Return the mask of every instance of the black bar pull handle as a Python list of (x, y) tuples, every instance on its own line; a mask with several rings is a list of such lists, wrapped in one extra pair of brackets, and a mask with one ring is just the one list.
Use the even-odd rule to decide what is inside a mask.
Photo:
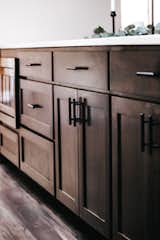
[(68, 99), (69, 113), (69, 125), (72, 125), (72, 120), (71, 113), (72, 115), (71, 102), (71, 98)]
[(152, 132), (153, 119), (152, 115), (149, 115), (148, 118), (148, 124), (149, 138), (148, 146), (149, 148), (149, 153), (152, 154), (152, 150), (153, 140), (153, 130)]
[(22, 79), (27, 80), (28, 79), (27, 76), (19, 75), (19, 78)]
[(145, 122), (145, 117), (144, 113), (140, 113), (140, 138), (141, 148), (141, 152), (144, 152), (145, 150), (145, 124), (144, 126)]
[(0, 146), (3, 146), (3, 135), (4, 134), (0, 133)]
[(21, 137), (21, 161), (24, 162), (25, 162), (24, 155), (24, 139), (25, 138)]
[(42, 64), (40, 63), (30, 63), (25, 65), (27, 67), (42, 66)]
[(76, 101), (77, 100), (73, 99), (73, 126), (76, 127), (76, 121), (77, 123), (76, 116)]
[(160, 72), (151, 72), (145, 71), (147, 72), (143, 71), (142, 72), (140, 71), (136, 72), (137, 77), (138, 76), (145, 77), (160, 77)]
[(79, 100), (78, 104), (79, 106), (79, 115), (78, 120), (79, 124), (82, 124), (83, 120), (83, 106), (82, 97), (80, 97)]
[(42, 108), (44, 107), (38, 104), (27, 104), (27, 107), (33, 109)]
[(66, 70), (74, 70), (72, 71), (81, 70), (89, 70), (89, 67), (85, 66), (75, 66), (73, 67), (67, 67)]
[(91, 124), (91, 115), (90, 106), (88, 106), (87, 101), (87, 99), (84, 99), (83, 104), (84, 105), (83, 110), (84, 111), (83, 118), (83, 122), (88, 124), (89, 127)]

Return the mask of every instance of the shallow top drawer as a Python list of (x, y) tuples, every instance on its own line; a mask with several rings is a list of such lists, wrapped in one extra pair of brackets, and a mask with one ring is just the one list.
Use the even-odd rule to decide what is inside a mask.
[(118, 91), (126, 93), (139, 95), (143, 96), (160, 97), (160, 52), (152, 50), (139, 50), (131, 51), (119, 51), (111, 52), (111, 59), (110, 63), (111, 75), (111, 83), (110, 81), (111, 90)]
[(50, 52), (20, 52), (18, 56), (20, 60), (20, 72), (21, 78), (25, 78), (27, 79), (45, 82), (51, 82), (52, 80), (52, 53)]
[(102, 90), (106, 90), (107, 88), (107, 53), (105, 52), (58, 52), (54, 53), (54, 81), (66, 84), (71, 84), (81, 86), (89, 87)]

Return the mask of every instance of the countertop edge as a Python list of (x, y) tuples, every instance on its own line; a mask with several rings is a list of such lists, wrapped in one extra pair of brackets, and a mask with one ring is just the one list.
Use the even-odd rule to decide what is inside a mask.
[(158, 34), (153, 34), (155, 35), (135, 36), (116, 37), (102, 38), (98, 38), (82, 39), (66, 40), (46, 41), (17, 43), (0, 44), (0, 49), (6, 49), (25, 48), (51, 48), (70, 47), (87, 47), (110, 46), (114, 46), (139, 45), (153, 45), (157, 46), (160, 45), (160, 35)]

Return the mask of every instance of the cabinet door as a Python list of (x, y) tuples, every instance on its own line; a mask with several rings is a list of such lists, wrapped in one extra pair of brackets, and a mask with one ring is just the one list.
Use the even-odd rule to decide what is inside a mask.
[(160, 226), (160, 105), (154, 104), (152, 104), (152, 121), (151, 136), (150, 138), (152, 147), (151, 150), (151, 173), (150, 180), (151, 178), (150, 184), (151, 188), (150, 189), (151, 203), (152, 209), (150, 210), (151, 214), (150, 215), (151, 227), (152, 231), (151, 234), (152, 234), (150, 239), (160, 239), (160, 230), (159, 232)]
[(0, 58), (0, 109), (1, 111), (6, 113), (11, 116), (14, 117), (16, 116), (17, 106), (18, 101), (17, 99), (17, 103), (16, 104), (15, 97), (17, 97), (18, 100), (18, 88), (19, 86), (18, 82), (19, 82), (17, 75), (18, 77), (18, 59), (14, 58)]
[(63, 87), (56, 86), (54, 87), (55, 107), (55, 124), (56, 158), (56, 181), (57, 185), (56, 187), (57, 199), (61, 201), (65, 205), (69, 208), (76, 213), (78, 213), (78, 141), (77, 143), (78, 137), (78, 128), (69, 122), (69, 117), (70, 109), (73, 116), (73, 104), (70, 105), (71, 109), (69, 108), (69, 99), (72, 101), (77, 98), (77, 91), (75, 90)]
[(52, 87), (51, 85), (37, 82), (25, 80), (21, 80), (21, 124), (47, 137), (52, 139), (53, 137), (53, 126), (52, 117), (53, 113), (52, 98)]
[(108, 108), (109, 100), (108, 96), (96, 93), (89, 92), (83, 91), (79, 91), (77, 95), (81, 98), (80, 101), (86, 102), (84, 107), (85, 109), (82, 114), (83, 116), (82, 118), (83, 124), (80, 125), (79, 130), (80, 142), (79, 146), (80, 162), (80, 216), (93, 227), (101, 233), (107, 237), (109, 237), (109, 229), (110, 220), (109, 207), (109, 200), (111, 196), (110, 188), (109, 175), (110, 168), (109, 161), (109, 110)]
[(1, 121), (5, 123), (5, 125), (9, 125), (10, 127), (17, 128), (19, 127), (19, 85), (18, 72), (19, 66), (18, 68), (19, 63), (18, 59), (14, 58), (0, 58), (0, 101)]
[(22, 171), (23, 171), (39, 184), (45, 189), (52, 194), (54, 194), (54, 182), (53, 178), (54, 168), (53, 160), (54, 162), (53, 155), (53, 143), (29, 131), (21, 128), (20, 133), (21, 157), (20, 166), (20, 167)]
[(10, 161), (18, 167), (19, 167), (19, 143), (18, 134), (7, 128), (3, 126), (0, 126), (0, 134), (1, 142), (0, 151), (3, 156), (4, 156)]
[[(159, 188), (160, 176), (159, 172), (160, 168), (158, 143), (160, 132), (157, 128), (157, 117), (152, 117), (154, 111), (152, 104), (143, 102), (114, 97), (113, 98), (113, 122), (112, 126), (113, 130), (113, 174), (114, 218), (113, 227), (115, 236), (120, 237), (117, 239), (146, 240), (156, 239), (155, 233), (159, 235), (160, 219), (159, 215), (160, 209), (159, 205), (160, 197), (160, 186)], [(156, 104), (155, 111), (159, 115), (160, 111), (160, 107)], [(152, 144), (154, 140), (156, 144)], [(156, 130), (155, 134), (153, 130)]]

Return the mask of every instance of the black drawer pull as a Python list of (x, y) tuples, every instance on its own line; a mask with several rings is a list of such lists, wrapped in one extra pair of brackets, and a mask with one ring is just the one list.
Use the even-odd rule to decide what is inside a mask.
[(0, 146), (3, 146), (3, 136), (1, 132), (0, 135)]
[(24, 79), (28, 80), (26, 79), (28, 79), (26, 76), (20, 75), (19, 78)]
[(89, 67), (85, 66), (76, 66), (74, 67), (67, 67), (66, 70), (70, 70), (74, 71), (79, 70), (89, 70)]
[(160, 73), (158, 72), (136, 72), (137, 77), (138, 76), (147, 77), (160, 77)]
[[(158, 121), (153, 120), (153, 119), (152, 115), (148, 115), (147, 121), (146, 119), (145, 121), (145, 117), (144, 113), (141, 113), (140, 116), (140, 123), (141, 135), (140, 133), (141, 140), (140, 138), (141, 146), (141, 152), (145, 152), (145, 147), (148, 147), (149, 154), (152, 154), (152, 149), (158, 149), (160, 148), (160, 144), (154, 143), (153, 142), (153, 127), (160, 125), (160, 122)], [(145, 124), (149, 125), (148, 126), (148, 140), (149, 141), (145, 142)]]
[(24, 65), (27, 67), (31, 67), (34, 66), (32, 67), (37, 66), (41, 66), (43, 64), (39, 63), (32, 63)]
[(28, 107), (34, 109), (39, 108), (43, 108), (41, 105), (37, 104), (27, 104)]

